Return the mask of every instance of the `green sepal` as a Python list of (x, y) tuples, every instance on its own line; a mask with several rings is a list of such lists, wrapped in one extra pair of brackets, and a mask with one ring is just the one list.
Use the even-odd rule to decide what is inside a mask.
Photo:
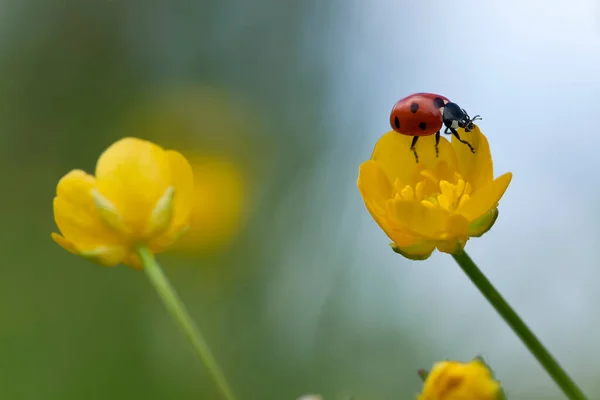
[(431, 255), (435, 249), (435, 248), (428, 252), (424, 253), (413, 253), (410, 251), (414, 249), (416, 250), (418, 245), (419, 244), (402, 248), (398, 247), (395, 243), (390, 243), (391, 248), (395, 253), (399, 254), (408, 259), (416, 261), (420, 261), (428, 259)]
[(491, 229), (498, 218), (499, 212), (497, 208), (495, 208), (490, 211), (482, 216), (478, 218), (469, 225), (468, 230), (468, 235), (471, 237), (480, 237)]
[(422, 368), (417, 371), (417, 373), (418, 375), (424, 383), (427, 378), (430, 372), (425, 369)]

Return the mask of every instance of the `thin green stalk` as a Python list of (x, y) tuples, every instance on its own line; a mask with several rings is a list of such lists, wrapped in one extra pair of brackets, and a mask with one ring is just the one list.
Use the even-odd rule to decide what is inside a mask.
[(204, 364), (222, 393), (225, 399), (230, 400), (236, 399), (228, 383), (220, 369), (206, 341), (193, 322), (185, 306), (182, 302), (164, 274), (161, 268), (150, 251), (145, 247), (139, 247), (138, 254), (144, 267), (144, 270), (163, 301), (167, 309), (186, 336), (192, 345), (196, 355)]
[(574, 400), (586, 400), (586, 397), (581, 390), (552, 356), (549, 352), (513, 309), (500, 294), (472, 260), (466, 252), (461, 251), (452, 255), (461, 268), (489, 302), (508, 324), (519, 337), (569, 399)]

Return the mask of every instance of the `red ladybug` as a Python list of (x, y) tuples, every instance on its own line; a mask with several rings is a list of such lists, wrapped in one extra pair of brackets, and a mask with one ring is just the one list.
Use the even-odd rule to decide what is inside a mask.
[(390, 124), (394, 131), (404, 135), (414, 136), (410, 147), (418, 164), (418, 157), (415, 147), (419, 137), (436, 134), (436, 158), (438, 154), (438, 146), (440, 138), (440, 132), (442, 125), (446, 127), (444, 133), (447, 134), (451, 133), (461, 142), (467, 145), (473, 153), (475, 152), (470, 143), (465, 140), (461, 139), (456, 129), (463, 127), (467, 133), (473, 128), (473, 121), (481, 119), (479, 115), (471, 118), (464, 109), (443, 96), (431, 93), (416, 93), (399, 100), (394, 106), (390, 115)]

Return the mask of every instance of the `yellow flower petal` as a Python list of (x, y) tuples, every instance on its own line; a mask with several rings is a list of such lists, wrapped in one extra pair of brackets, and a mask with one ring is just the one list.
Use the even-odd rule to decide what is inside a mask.
[(470, 183), (473, 189), (476, 190), (484, 186), (493, 179), (493, 164), (489, 145), (487, 139), (481, 132), (478, 126), (474, 124), (474, 129), (470, 132), (465, 132), (463, 128), (458, 130), (461, 139), (466, 140), (475, 148), (475, 154), (471, 152), (467, 145), (458, 141), (454, 136), (452, 139), (452, 146), (457, 155), (459, 166), (459, 170), (464, 180)]
[(378, 215), (386, 215), (386, 202), (393, 194), (391, 183), (380, 166), (380, 164), (372, 160), (368, 160), (360, 165), (357, 185), (365, 201), (370, 203), (368, 207), (369, 211)]
[(98, 247), (93, 250), (85, 251), (80, 251), (69, 241), (59, 234), (53, 233), (51, 235), (52, 239), (64, 249), (76, 255), (83, 257), (96, 264), (108, 267), (113, 267), (121, 263), (127, 257), (127, 249), (119, 246), (111, 247)]
[(77, 253), (93, 251), (101, 247), (111, 247), (118, 246), (123, 239), (103, 223), (99, 216), (91, 194), (95, 181), (93, 177), (80, 170), (73, 170), (64, 176), (57, 185), (57, 195), (54, 199), (53, 205), (55, 221), (62, 235), (53, 235), (54, 240), (64, 248), (72, 252), (76, 251)]
[(457, 215), (453, 215), (440, 207), (426, 201), (417, 202), (398, 199), (399, 200), (389, 200), (387, 204), (390, 215), (394, 220), (408, 231), (421, 238), (429, 240), (447, 240), (456, 237), (465, 237), (468, 227), (468, 222), (464, 217)]
[(438, 164), (435, 167), (435, 174), (440, 181), (444, 180), (445, 181), (449, 181), (453, 182), (456, 180), (456, 176), (458, 172), (458, 165), (453, 162), (449, 162), (445, 160), (440, 160)]
[(512, 173), (506, 173), (496, 179), (477, 191), (457, 209), (457, 212), (464, 216), (468, 221), (473, 221), (487, 213), (494, 208), (495, 208), (509, 185), (512, 178)]
[(66, 239), (61, 235), (53, 232), (52, 234), (51, 232), (51, 237), (59, 246), (75, 255), (79, 255), (79, 252), (72, 242), (71, 242)]
[[(170, 167), (172, 187), (174, 188), (173, 213), (170, 227), (161, 235), (150, 242), (150, 248), (157, 252), (160, 252), (174, 244), (184, 231), (189, 228), (194, 195), (194, 177), (191, 165), (184, 156), (175, 151), (170, 150), (166, 152)], [(211, 192), (204, 195), (209, 196), (213, 195)]]
[(434, 170), (440, 161), (445, 161), (451, 169), (457, 170), (457, 162), (456, 157), (451, 145), (446, 138), (441, 137), (439, 145), (439, 157), (435, 157), (435, 135), (420, 137), (415, 148), (416, 148), (419, 158), (419, 165), (415, 161), (414, 154), (410, 149), (412, 137), (400, 134), (394, 131), (390, 131), (381, 137), (377, 143), (373, 153), (371, 159), (379, 163), (391, 183), (399, 179), (402, 184), (408, 184), (412, 182), (413, 178), (418, 171), (416, 165)]
[(367, 209), (373, 218), (392, 241), (398, 246), (402, 247), (411, 245), (416, 241), (413, 237), (398, 226), (394, 226), (386, 216), (387, 212), (386, 205), (386, 201), (392, 196), (392, 187), (388, 179), (377, 162), (370, 160), (362, 163), (359, 170), (358, 187), (361, 193)]
[(96, 168), (97, 190), (112, 203), (123, 217), (124, 224), (135, 234), (141, 235), (145, 228), (148, 220), (158, 201), (171, 184), (171, 174), (168, 156), (162, 148), (150, 142), (134, 138), (125, 138), (113, 144), (100, 156)]

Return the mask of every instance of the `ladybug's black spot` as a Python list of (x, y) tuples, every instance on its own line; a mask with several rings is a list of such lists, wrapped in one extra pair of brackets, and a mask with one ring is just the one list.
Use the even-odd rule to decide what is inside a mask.
[(427, 129), (427, 126), (425, 122), (420, 122), (419, 124), (419, 128), (424, 131)]
[(438, 108), (444, 107), (444, 101), (440, 97), (436, 97), (433, 101), (434, 105)]
[(396, 128), (396, 129), (400, 129), (400, 122), (398, 117), (396, 116), (394, 119), (394, 124)]
[(410, 110), (412, 113), (416, 113), (417, 112), (419, 108), (419, 104), (415, 102), (413, 102), (410, 106)]

